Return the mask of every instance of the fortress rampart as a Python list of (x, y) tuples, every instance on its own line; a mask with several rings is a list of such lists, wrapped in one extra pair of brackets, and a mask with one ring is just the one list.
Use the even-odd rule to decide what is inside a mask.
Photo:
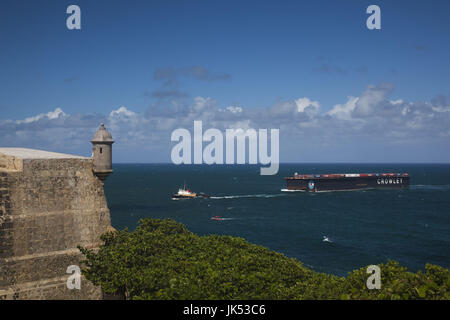
[(82, 277), (80, 290), (67, 288), (66, 283), (71, 274), (65, 273), (69, 265), (79, 265), (83, 257), (77, 249), (77, 245), (93, 248), (100, 246), (100, 235), (111, 229), (110, 216), (103, 188), (103, 177), (99, 179), (94, 171), (94, 159), (30, 149), (8, 148), (0, 148), (0, 299), (102, 299), (101, 291)]

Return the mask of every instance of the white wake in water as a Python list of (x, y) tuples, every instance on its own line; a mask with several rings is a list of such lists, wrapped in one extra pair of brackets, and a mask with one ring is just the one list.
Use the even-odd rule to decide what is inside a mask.
[(286, 189), (282, 189), (279, 191), (286, 192), (306, 192), (306, 190), (294, 190)]
[(249, 195), (235, 195), (217, 196), (211, 196), (210, 199), (228, 199), (247, 198), (271, 198), (276, 197), (285, 196), (285, 194), (251, 194)]
[(450, 189), (450, 185), (410, 185), (410, 189), (419, 190), (448, 190)]

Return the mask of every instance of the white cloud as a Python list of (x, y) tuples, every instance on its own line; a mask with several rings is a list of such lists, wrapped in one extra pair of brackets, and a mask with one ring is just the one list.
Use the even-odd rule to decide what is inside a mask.
[(403, 102), (403, 100), (401, 99), (397, 99), (399, 100), (390, 100), (391, 104), (395, 105), (398, 104), (402, 104)]
[(377, 86), (370, 85), (363, 93), (359, 98), (352, 113), (354, 117), (363, 117), (370, 116), (377, 112), (377, 107), (381, 102), (385, 100), (387, 96), (392, 90), (393, 86), (389, 84), (381, 84), (383, 85)]
[(228, 111), (234, 114), (242, 113), (243, 109), (241, 107), (235, 106), (229, 106), (225, 109)]
[(331, 110), (326, 113), (329, 115), (334, 116), (337, 118), (341, 119), (350, 120), (351, 119), (351, 115), (354, 110), (359, 99), (360, 98), (356, 97), (350, 96), (345, 104), (338, 104), (334, 106)]
[[(234, 106), (220, 107), (216, 101), (209, 97), (196, 97), (190, 102), (175, 100), (161, 104), (152, 105), (143, 113), (137, 112), (126, 106), (115, 107), (107, 116), (72, 114), (67, 114), (60, 108), (20, 120), (0, 120), (0, 146), (19, 146), (82, 154), (86, 149), (89, 154), (88, 143), (101, 122), (104, 122), (116, 141), (115, 150), (126, 148), (130, 150), (158, 150), (158, 156), (166, 154), (168, 160), (170, 156), (170, 132), (177, 128), (186, 128), (192, 130), (194, 120), (202, 120), (204, 130), (211, 127), (223, 130), (227, 128), (273, 128), (280, 129), (281, 155), (281, 160), (286, 159), (285, 155), (328, 154), (332, 149), (341, 154), (350, 147), (357, 149), (371, 147), (380, 154), (384, 154), (386, 148), (391, 145), (411, 145), (412, 152), (421, 146), (429, 148), (434, 145), (447, 143), (450, 130), (450, 104), (443, 98), (425, 102), (407, 102), (402, 99), (392, 100), (387, 98), (394, 87), (384, 84), (379, 86), (370, 86), (358, 96), (349, 96), (345, 102), (335, 104), (328, 112), (321, 112), (320, 102), (304, 97), (294, 100), (280, 101), (267, 108), (249, 108)], [(132, 158), (135, 153), (129, 152), (128, 156)]]
[(23, 119), (24, 120), (17, 120), (16, 122), (20, 124), (25, 123), (30, 123), (38, 121), (45, 118), (51, 120), (66, 116), (66, 114), (59, 108), (57, 108), (53, 111), (51, 111), (45, 114), (41, 114)]
[(318, 101), (312, 101), (308, 98), (304, 97), (305, 98), (300, 98), (294, 101), (297, 107), (297, 111), (300, 112), (306, 112), (304, 111), (308, 108), (313, 111), (318, 111), (320, 107)]
[(136, 113), (127, 109), (125, 106), (121, 106), (119, 109), (111, 111), (109, 116), (110, 118), (121, 117), (125, 117), (129, 118), (137, 116), (136, 115)]

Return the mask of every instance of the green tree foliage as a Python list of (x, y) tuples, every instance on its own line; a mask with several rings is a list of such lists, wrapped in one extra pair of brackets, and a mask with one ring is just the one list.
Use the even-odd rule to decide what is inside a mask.
[(416, 273), (408, 272), (406, 268), (401, 266), (396, 261), (389, 261), (388, 263), (379, 265), (381, 272), (382, 285), (380, 290), (368, 290), (365, 285), (368, 275), (364, 267), (349, 274), (342, 289), (344, 293), (340, 298), (347, 299), (388, 299), (392, 300), (409, 299), (450, 299), (450, 270), (434, 265), (426, 264), (424, 274), (421, 270)]
[(382, 288), (378, 290), (369, 290), (366, 286), (367, 277), (366, 268), (355, 270), (345, 278), (316, 272), (307, 268), (299, 261), (258, 245), (250, 244), (241, 238), (214, 235), (198, 236), (187, 230), (185, 226), (170, 219), (142, 219), (134, 232), (126, 230), (110, 232), (102, 236), (104, 243), (97, 251), (79, 247), (81, 251), (86, 257), (83, 273), (91, 282), (102, 287), (103, 291), (108, 294), (121, 294), (130, 299), (449, 299), (450, 270), (427, 264), (425, 272), (412, 273), (392, 261), (380, 266), (382, 273)]

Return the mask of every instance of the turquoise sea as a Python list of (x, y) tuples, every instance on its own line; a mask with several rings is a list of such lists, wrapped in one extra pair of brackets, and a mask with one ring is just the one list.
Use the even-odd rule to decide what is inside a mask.
[[(209, 234), (223, 234), (241, 237), (252, 243), (259, 244), (300, 260), (307, 266), (317, 271), (341, 275), (363, 266), (385, 262), (389, 259), (396, 260), (413, 271), (422, 270), (427, 262), (450, 268), (450, 164), (281, 164), (279, 174), (272, 176), (259, 176), (259, 166), (243, 165), (226, 166), (154, 164), (115, 164), (113, 173), (106, 181), (105, 188), (113, 226), (118, 229), (128, 228), (133, 231), (141, 217), (171, 218), (186, 225), (188, 229), (200, 235)], [(284, 177), (295, 173), (341, 173), (408, 172), (411, 176), (411, 187), (407, 190), (376, 190), (318, 193), (284, 193), (279, 190), (285, 187)], [(211, 199), (170, 200), (172, 195), (185, 183), (192, 191), (210, 193)], [(224, 221), (210, 220), (215, 216), (222, 216)]]

